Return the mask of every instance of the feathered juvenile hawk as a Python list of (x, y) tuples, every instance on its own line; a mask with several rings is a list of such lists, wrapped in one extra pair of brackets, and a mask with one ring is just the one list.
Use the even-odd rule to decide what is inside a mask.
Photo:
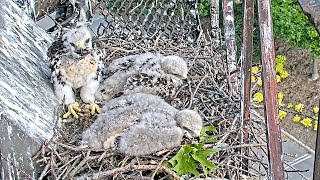
[(51, 76), (51, 80), (53, 84), (55, 93), (58, 99), (60, 104), (64, 104), (69, 105), (68, 111), (64, 116), (65, 119), (72, 113), (77, 119), (78, 115), (74, 111), (80, 111), (79, 104), (75, 100), (74, 90), (80, 88), (80, 98), (86, 103), (90, 103), (90, 107), (92, 115), (96, 111), (100, 111), (98, 106), (94, 103), (95, 99), (95, 94), (99, 86), (101, 80), (103, 65), (102, 59), (104, 55), (104, 50), (92, 48), (92, 37), (89, 30), (86, 26), (82, 26), (67, 30), (57, 41), (52, 44), (48, 51), (48, 55), (50, 64), (50, 68), (52, 72)]

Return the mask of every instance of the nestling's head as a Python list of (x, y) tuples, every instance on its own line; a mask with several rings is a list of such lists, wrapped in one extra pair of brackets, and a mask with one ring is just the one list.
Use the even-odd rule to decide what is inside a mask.
[(190, 131), (194, 134), (198, 136), (200, 135), (200, 132), (203, 126), (201, 117), (196, 111), (192, 110), (184, 109), (186, 110), (182, 110), (177, 113), (175, 119), (178, 125), (184, 129), (188, 131)]
[(72, 52), (79, 52), (83, 50), (88, 50), (92, 49), (92, 36), (89, 29), (85, 26), (86, 25), (82, 26), (68, 30), (63, 36), (62, 38), (64, 46), (69, 50)]
[(187, 78), (188, 68), (186, 63), (183, 59), (178, 56), (170, 55), (171, 56), (167, 56), (162, 59), (161, 64), (162, 69), (166, 72), (164, 73), (175, 75), (182, 79), (186, 79)]

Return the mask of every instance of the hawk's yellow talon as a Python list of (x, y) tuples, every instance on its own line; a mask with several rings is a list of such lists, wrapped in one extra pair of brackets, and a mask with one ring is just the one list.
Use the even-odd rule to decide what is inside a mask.
[(81, 111), (81, 109), (78, 102), (76, 102), (74, 103), (69, 105), (68, 108), (68, 112), (63, 115), (63, 118), (67, 119), (65, 118), (67, 118), (72, 114), (75, 118), (79, 118), (79, 117), (76, 112), (76, 111), (79, 112)]
[(92, 115), (93, 115), (97, 112), (98, 113), (102, 112), (101, 111), (100, 107), (96, 104), (94, 103), (90, 103), (90, 104), (85, 106), (85, 108), (89, 110), (91, 114)]
[(64, 119), (68, 118), (71, 114), (72, 113), (68, 112), (64, 114), (63, 117)]
[(78, 112), (81, 112), (81, 109), (77, 101), (76, 103), (74, 103), (73, 109)]

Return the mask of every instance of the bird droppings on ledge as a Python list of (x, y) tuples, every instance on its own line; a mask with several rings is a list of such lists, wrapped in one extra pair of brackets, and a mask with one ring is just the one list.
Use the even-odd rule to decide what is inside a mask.
[[(0, 11), (4, 11), (6, 13), (5, 18), (6, 27), (0, 31), (0, 38), (4, 43), (0, 43), (0, 71), (1, 77), (0, 86), (2, 87), (3, 93), (0, 98), (2, 102), (0, 106), (3, 111), (10, 116), (17, 117), (12, 119), (17, 121), (15, 123), (27, 132), (39, 142), (52, 137), (52, 126), (55, 122), (47, 122), (39, 123), (40, 119), (45, 119), (50, 120), (52, 117), (48, 114), (54, 114), (53, 109), (50, 111), (51, 104), (55, 104), (55, 97), (45, 93), (52, 90), (48, 78), (49, 70), (48, 72), (47, 62), (42, 59), (46, 57), (45, 52), (49, 44), (52, 40), (50, 36), (45, 33), (42, 29), (33, 27), (34, 22), (25, 15), (20, 12), (16, 5), (8, 2), (8, 4), (0, 4)], [(40, 99), (36, 97), (48, 97), (45, 99)], [(30, 123), (20, 123), (27, 120)], [(36, 81), (41, 79), (41, 83)], [(35, 87), (38, 91), (33, 91)], [(50, 130), (43, 130), (49, 128)], [(36, 104), (40, 105), (39, 108)], [(18, 98), (19, 96), (24, 98)]]
[(0, 179), (37, 179), (38, 166), (32, 162), (32, 157), (39, 149), (44, 142), (52, 138), (57, 124), (57, 101), (48, 78), (49, 73), (49, 69), (47, 65), (46, 51), (53, 38), (43, 30), (31, 19), (15, 4), (11, 1), (0, 1), (0, 150)]

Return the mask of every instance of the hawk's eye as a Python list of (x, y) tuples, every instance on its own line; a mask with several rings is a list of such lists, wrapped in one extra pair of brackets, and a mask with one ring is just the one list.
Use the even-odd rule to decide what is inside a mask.
[(76, 47), (76, 45), (74, 43), (70, 42), (70, 45), (74, 47)]
[(85, 43), (88, 44), (90, 40), (89, 38), (85, 40)]

